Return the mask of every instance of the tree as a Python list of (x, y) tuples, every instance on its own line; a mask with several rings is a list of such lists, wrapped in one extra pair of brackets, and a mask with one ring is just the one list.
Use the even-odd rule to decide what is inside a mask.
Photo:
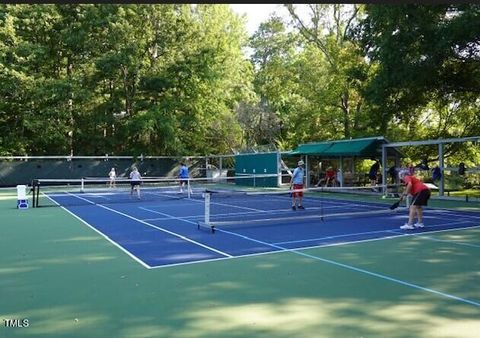
[(241, 51), (246, 41), (244, 23), (225, 5), (119, 5), (64, 4), (60, 5), (0, 5), (0, 77), (2, 81), (0, 109), (0, 129), (3, 133), (0, 143), (0, 152), (6, 154), (60, 154), (71, 153), (75, 155), (148, 153), (165, 155), (218, 153), (229, 151), (241, 142), (241, 131), (236, 117), (235, 107), (241, 101), (248, 101), (252, 94), (252, 68)]
[(287, 3), (286, 7), (291, 15), (293, 24), (308, 43), (317, 48), (325, 61), (324, 68), (327, 72), (326, 76), (330, 79), (318, 89), (329, 95), (322, 95), (325, 99), (322, 104), (329, 106), (328, 113), (332, 119), (340, 119), (342, 136), (346, 138), (355, 136), (357, 130), (363, 129), (360, 124), (363, 120), (361, 117), (363, 100), (359, 92), (363, 83), (359, 82), (362, 76), (358, 76), (358, 72), (362, 73), (364, 78), (366, 73), (360, 50), (356, 44), (348, 38), (348, 33), (358, 16), (361, 7), (354, 5), (339, 5), (313, 4), (309, 5), (310, 11), (309, 21), (302, 18), (298, 15), (295, 6)]
[(289, 136), (295, 128), (295, 122), (291, 119), (301, 97), (298, 94), (298, 81), (296, 65), (297, 49), (300, 45), (296, 34), (286, 32), (286, 27), (281, 18), (273, 16), (267, 22), (262, 23), (250, 40), (250, 47), (254, 50), (251, 59), (255, 72), (255, 78), (253, 82), (258, 98), (255, 104), (242, 106), (239, 112), (240, 119), (247, 138), (247, 146), (253, 146), (267, 144), (277, 144), (283, 147), (289, 144)]
[[(419, 122), (417, 115), (436, 115), (429, 120), (435, 120), (439, 123), (425, 135), (432, 138), (478, 134), (479, 129), (471, 126), (478, 126), (478, 116), (471, 112), (478, 111), (480, 87), (480, 49), (479, 45), (480, 27), (480, 6), (475, 4), (443, 5), (366, 5), (367, 15), (356, 30), (356, 35), (371, 63), (376, 64), (377, 72), (363, 94), (369, 104), (380, 118), (373, 122), (378, 122), (380, 133), (387, 133), (394, 120), (408, 126), (412, 121)], [(451, 128), (445, 122), (457, 124), (463, 120), (467, 123), (459, 128)], [(418, 133), (410, 133), (410, 137), (422, 135)], [(456, 115), (457, 119), (450, 119), (451, 114)]]

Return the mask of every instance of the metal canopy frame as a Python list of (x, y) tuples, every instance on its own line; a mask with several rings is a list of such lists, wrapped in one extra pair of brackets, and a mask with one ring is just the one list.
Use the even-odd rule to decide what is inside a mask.
[[(327, 144), (330, 146), (333, 144), (338, 144), (359, 141), (363, 141), (368, 140), (380, 142), (387, 142), (376, 146), (376, 154), (353, 155), (337, 154), (328, 154), (326, 155), (321, 153), (305, 153), (292, 151), (283, 153), (284, 155), (291, 156), (298, 156), (296, 155), (304, 156), (305, 162), (305, 171), (309, 174), (310, 168), (310, 156), (326, 156), (325, 159), (335, 159), (339, 161), (339, 169), (343, 177), (344, 168), (344, 164), (343, 166), (344, 159), (352, 159), (352, 173), (355, 173), (354, 163), (356, 159), (363, 158), (369, 158), (373, 156), (377, 157), (379, 155), (384, 156), (384, 150), (387, 157), (388, 156), (387, 151), (378, 146), (385, 144), (389, 144), (389, 140), (382, 136), (377, 136), (375, 137), (371, 137), (354, 139), (334, 140), (327, 141), (321, 142), (315, 142), (304, 144), (302, 145), (314, 145)], [(399, 163), (399, 157), (402, 157), (404, 155), (397, 149), (393, 147), (390, 156), (395, 158), (395, 163)], [(307, 175), (306, 182), (306, 187), (310, 187), (310, 175)], [(343, 186), (343, 180), (340, 180), (340, 186)], [(378, 150), (380, 150), (380, 154), (378, 154)]]
[(471, 142), (477, 142), (480, 140), (480, 136), (473, 137), (455, 138), (439, 139), (435, 140), (413, 141), (400, 142), (385, 144), (382, 145), (382, 166), (383, 170), (382, 179), (382, 185), (386, 186), (386, 174), (387, 148), (392, 147), (417, 146), (422, 145), (438, 145), (439, 159), (439, 165), (441, 176), (439, 187), (439, 196), (444, 196), (444, 188), (445, 184), (444, 177), (444, 144), (448, 143)]

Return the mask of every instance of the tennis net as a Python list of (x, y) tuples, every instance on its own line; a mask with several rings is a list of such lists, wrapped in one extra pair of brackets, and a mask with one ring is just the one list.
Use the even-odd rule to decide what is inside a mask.
[[(335, 187), (313, 188), (297, 190), (261, 191), (242, 191), (208, 190), (204, 195), (204, 220), (198, 223), (198, 228), (206, 228), (214, 232), (216, 228), (245, 227), (269, 224), (278, 224), (283, 223), (319, 221), (335, 218), (341, 218), (372, 217), (378, 215), (387, 215), (398, 211), (389, 209), (392, 201), (382, 198), (382, 186), (369, 187), (364, 186), (360, 187)], [(292, 193), (303, 192), (303, 208), (292, 209)]]
[[(241, 184), (247, 180), (251, 181), (252, 177), (247, 176), (235, 177), (221, 178), (192, 178), (185, 180), (182, 187), (180, 178), (143, 178), (138, 189), (132, 191), (131, 180), (125, 178), (117, 179), (113, 183), (108, 179), (92, 178), (70, 179), (37, 179), (32, 181), (33, 207), (50, 206), (71, 206), (97, 204), (130, 203), (152, 201), (187, 199), (202, 199), (204, 192), (208, 189), (227, 189), (231, 191), (245, 187)], [(276, 175), (255, 175), (256, 183), (261, 176), (278, 176)]]

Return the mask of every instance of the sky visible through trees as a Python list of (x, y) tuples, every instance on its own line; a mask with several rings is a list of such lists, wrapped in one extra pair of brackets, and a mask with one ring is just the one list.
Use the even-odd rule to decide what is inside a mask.
[[(267, 145), (285, 151), (305, 142), (381, 135), (395, 141), (473, 136), (480, 135), (480, 6), (475, 4), (435, 5), (373, 5), (311, 4), (301, 13), (296, 5), (283, 5), (284, 16), (271, 16), (252, 34), (248, 34), (245, 20), (227, 5), (189, 4), (128, 5), (91, 4), (0, 5), (0, 75), (1, 79), (0, 122), (0, 155), (130, 155), (134, 154), (167, 155), (186, 155), (224, 154)], [(447, 149), (447, 156), (478, 157), (475, 148)]]

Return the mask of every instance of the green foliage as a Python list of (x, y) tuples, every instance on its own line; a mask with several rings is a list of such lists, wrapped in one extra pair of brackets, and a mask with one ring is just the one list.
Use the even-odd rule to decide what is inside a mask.
[(236, 146), (241, 140), (241, 131), (235, 116), (235, 104), (251, 97), (251, 67), (241, 52), (246, 40), (242, 21), (225, 5), (64, 5), (16, 5), (0, 7), (0, 77), (4, 85), (1, 89), (4, 98), (0, 104), (0, 128), (5, 132), (0, 143), (0, 152), (4, 154), (66, 154), (119, 154), (146, 153), (162, 155), (217, 153)]
[[(285, 5), (290, 14), (288, 23), (275, 15), (269, 18), (250, 39), (245, 35), (245, 19), (233, 14), (228, 5), (190, 4), (126, 5), (101, 4), (0, 5), (0, 155), (49, 154), (101, 155), (105, 154), (204, 155), (215, 153), (227, 153), (247, 147), (272, 147), (287, 151), (304, 142), (382, 135), (394, 141), (480, 135), (480, 74), (478, 42), (480, 31), (478, 5), (366, 5), (310, 4), (308, 16), (300, 17), (294, 4)], [(476, 146), (452, 144), (444, 147), (448, 163), (466, 162), (469, 167), (477, 164), (480, 155)], [(424, 157), (434, 164), (438, 153), (435, 147), (403, 148), (408, 160), (416, 161)], [(245, 57), (244, 50), (248, 46), (252, 52), (250, 60)]]
[[(297, 16), (295, 5), (286, 5), (292, 17), (296, 30), (290, 33), (281, 18), (273, 17), (263, 24), (251, 39), (250, 45), (254, 50), (252, 58), (256, 70), (255, 89), (260, 97), (259, 106), (250, 112), (261, 111), (263, 116), (269, 115), (269, 121), (278, 121), (279, 128), (270, 129), (270, 133), (259, 132), (258, 137), (249, 140), (253, 143), (271, 142), (272, 134), (277, 135), (275, 142), (284, 149), (290, 149), (303, 142), (363, 136), (373, 133), (369, 128), (367, 112), (362, 109), (363, 99), (360, 92), (369, 73), (359, 49), (353, 42), (348, 40), (346, 33), (350, 28), (351, 21), (356, 18), (359, 8), (355, 6), (333, 5), (311, 5), (310, 19), (304, 19)], [(263, 130), (258, 121), (255, 127), (250, 125), (250, 129)], [(245, 119), (251, 123), (255, 119)]]
[[(480, 84), (480, 69), (478, 45), (478, 37), (480, 33), (480, 6), (471, 4), (459, 5), (410, 5), (367, 5), (367, 15), (357, 30), (357, 37), (362, 44), (366, 54), (378, 70), (364, 91), (365, 98), (372, 110), (380, 118), (372, 120), (372, 124), (377, 124), (379, 133), (395, 135), (401, 131), (395, 127), (399, 125), (407, 133), (402, 137), (415, 138), (429, 138), (474, 135), (479, 133), (477, 118), (468, 111), (478, 111), (478, 99)], [(420, 128), (425, 115), (430, 115), (428, 130)], [(464, 111), (468, 117), (464, 118)]]

